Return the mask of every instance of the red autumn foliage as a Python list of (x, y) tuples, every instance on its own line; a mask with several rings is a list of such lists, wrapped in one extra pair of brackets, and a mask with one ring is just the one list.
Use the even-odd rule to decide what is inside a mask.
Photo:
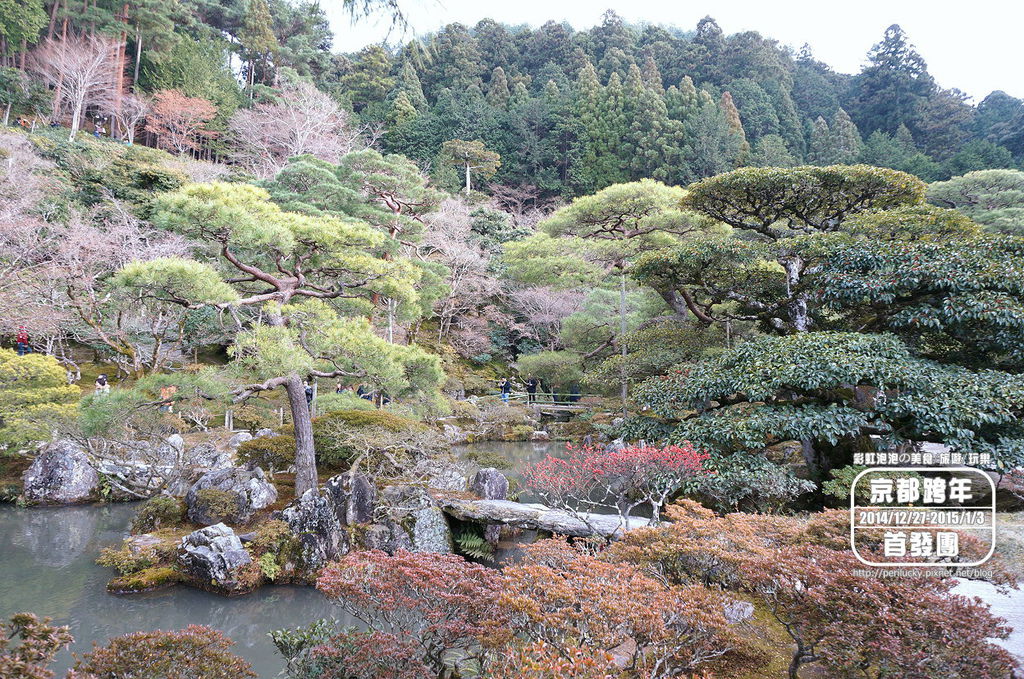
[(849, 553), (812, 545), (780, 548), (767, 559), (752, 560), (743, 567), (744, 587), (758, 597), (793, 640), (794, 648), (788, 676), (797, 679), (802, 664), (819, 663), (829, 676), (859, 676), (868, 679), (951, 679), (968, 676), (979, 679), (1006, 678), (1014, 664), (1012, 655), (989, 640), (1008, 637), (1009, 629), (978, 601), (950, 593), (954, 580), (934, 578), (889, 579), (865, 577), (857, 573), (861, 564)]
[[(718, 516), (694, 502), (684, 501), (667, 508), (671, 523), (661, 527), (630, 532), (606, 551), (602, 558), (618, 563), (631, 563), (675, 584), (699, 583), (745, 594), (762, 603), (789, 635), (794, 645), (789, 677), (797, 677), (802, 666), (814, 662), (827, 676), (878, 679), (977, 676), (983, 679), (1008, 676), (1013, 660), (989, 639), (1005, 637), (1006, 629), (987, 607), (951, 593), (952, 580), (933, 578), (885, 579), (862, 576), (862, 565), (849, 551), (849, 512), (822, 512), (807, 522), (775, 516), (738, 513)], [(1002, 584), (1013, 582), (1008, 572), (995, 562), (995, 582)]]
[(520, 563), (497, 572), (450, 555), (370, 552), (354, 553), (324, 569), (317, 586), (368, 626), (368, 632), (344, 632), (314, 650), (312, 656), (321, 675), (327, 679), (424, 679), (444, 674), (446, 666), (465, 662), (490, 678), (575, 676), (598, 679), (620, 675), (623, 667), (650, 679), (661, 679), (708, 670), (737, 671), (763, 660), (724, 617), (731, 598), (701, 586), (671, 587), (650, 578), (631, 565), (610, 563), (558, 540), (548, 540), (529, 547)]
[[(334, 654), (336, 678), (385, 676), (403, 679), (430, 671), (439, 674), (444, 667), (444, 655), (453, 649), (466, 649), (476, 639), (486, 635), (490, 624), (500, 617), (496, 604), (501, 582), (500, 572), (467, 561), (456, 555), (421, 554), (400, 550), (393, 556), (375, 550), (353, 553), (323, 569), (317, 583), (318, 588), (341, 607), (366, 624), (374, 634), (352, 635), (343, 640), (352, 648), (348, 654)], [(400, 663), (393, 674), (377, 675), (373, 671), (382, 657), (410, 658), (412, 648), (417, 649), (419, 659)], [(322, 658), (332, 653), (330, 647), (319, 649), (314, 653)]]
[[(764, 658), (726, 619), (726, 609), (735, 599), (701, 585), (671, 586), (649, 577), (631, 564), (609, 562), (602, 557), (586, 553), (561, 540), (546, 540), (527, 547), (523, 561), (504, 570), (503, 592), (498, 600), (508, 617), (507, 628), (513, 636), (512, 646), (526, 642), (556, 651), (559, 658), (570, 659), (575, 648), (614, 655), (619, 665), (635, 676), (656, 679), (690, 675), (707, 671), (728, 677), (763, 662)], [(494, 655), (507, 664), (512, 650)]]
[(658, 446), (635, 445), (618, 448), (567, 445), (566, 458), (549, 456), (524, 471), (524, 484), (548, 503), (579, 514), (586, 511), (613, 508), (618, 512), (623, 526), (628, 526), (633, 511), (644, 504), (650, 505), (652, 512), (651, 525), (659, 523), (661, 506), (679, 490), (687, 478), (704, 473), (702, 464), (710, 455), (695, 450), (690, 443), (680, 445)]
[(317, 676), (323, 679), (434, 679), (439, 675), (424, 663), (422, 646), (411, 638), (385, 632), (371, 631), (346, 630), (313, 649), (312, 657), (317, 669)]
[(189, 97), (176, 90), (159, 90), (153, 97), (151, 107), (146, 120), (145, 129), (157, 136), (157, 147), (180, 154), (187, 151), (199, 149), (204, 139), (213, 136), (212, 132), (205, 130), (205, 126), (217, 113), (216, 107), (205, 99)]
[(590, 648), (570, 648), (565, 651), (557, 650), (542, 641), (521, 646), (515, 646), (500, 654), (495, 654), (488, 663), (488, 679), (563, 679), (569, 677), (576, 679), (616, 679), (621, 676), (620, 668), (615, 664), (614, 657), (608, 652)]

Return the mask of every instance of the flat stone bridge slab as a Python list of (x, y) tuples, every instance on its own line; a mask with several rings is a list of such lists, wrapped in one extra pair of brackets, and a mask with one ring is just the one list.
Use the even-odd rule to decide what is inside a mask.
[(648, 526), (650, 521), (645, 518), (631, 518), (628, 526), (622, 526), (620, 518), (616, 515), (588, 513), (573, 514), (561, 509), (552, 508), (542, 504), (520, 503), (508, 500), (490, 500), (468, 499), (442, 494), (435, 494), (434, 498), (443, 512), (461, 521), (489, 524), (502, 524), (522, 529), (537, 530), (574, 537), (584, 537), (597, 536), (613, 539), (620, 537), (624, 529), (631, 530)]

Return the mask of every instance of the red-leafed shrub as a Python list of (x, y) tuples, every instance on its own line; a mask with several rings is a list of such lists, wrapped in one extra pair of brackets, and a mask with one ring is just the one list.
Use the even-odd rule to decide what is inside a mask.
[[(331, 651), (332, 644), (315, 652), (321, 658), (329, 656), (335, 661), (328, 676), (340, 678), (385, 676), (404, 679), (433, 671), (435, 676), (445, 668), (445, 656), (454, 650), (471, 648), (501, 615), (496, 603), (500, 591), (501, 575), (498, 571), (468, 562), (458, 556), (399, 551), (393, 556), (377, 550), (351, 553), (339, 562), (330, 564), (321, 573), (316, 586), (339, 606), (366, 624), (372, 633), (347, 635), (343, 640), (344, 653)], [(405, 660), (394, 665), (389, 674), (377, 674), (381, 659), (393, 656)]]
[(1007, 678), (1015, 663), (1010, 654), (990, 641), (1008, 636), (1010, 629), (980, 601), (951, 593), (955, 580), (926, 577), (895, 579), (865, 577), (859, 573), (860, 563), (849, 553), (814, 545), (802, 545), (780, 548), (766, 557), (751, 559), (742, 569), (744, 587), (759, 598), (792, 639), (794, 646), (788, 676), (797, 679), (803, 664), (818, 663), (828, 676), (860, 676), (869, 679), (954, 679), (967, 676), (977, 679)]
[(563, 458), (549, 456), (524, 471), (525, 485), (548, 503), (578, 514), (588, 510), (615, 509), (624, 527), (628, 525), (632, 512), (644, 504), (651, 506), (651, 525), (658, 524), (661, 508), (665, 502), (678, 492), (687, 479), (704, 472), (703, 463), (709, 456), (686, 444), (660, 447), (641, 445), (627, 446), (617, 449), (598, 446), (567, 446), (568, 455)]
[(495, 655), (488, 664), (488, 679), (563, 679), (569, 677), (576, 679), (616, 679), (621, 676), (621, 671), (610, 652), (588, 648), (570, 648), (564, 652), (542, 642), (509, 648), (505, 653)]
[(546, 540), (526, 548), (524, 560), (504, 570), (504, 590), (499, 601), (505, 611), (514, 645), (526, 643), (535, 648), (554, 649), (555, 653), (543, 653), (539, 658), (520, 649), (494, 654), (492, 661), (504, 666), (517, 657), (528, 668), (547, 655), (570, 661), (576, 648), (587, 649), (590, 666), (599, 667), (600, 654), (615, 654), (619, 663), (633, 672), (628, 675), (652, 679), (685, 676), (708, 671), (717, 676), (733, 676), (764, 661), (764, 657), (726, 620), (726, 609), (734, 600), (720, 591), (699, 585), (669, 586), (644, 574), (632, 564), (610, 563), (604, 558), (586, 553), (561, 540)]

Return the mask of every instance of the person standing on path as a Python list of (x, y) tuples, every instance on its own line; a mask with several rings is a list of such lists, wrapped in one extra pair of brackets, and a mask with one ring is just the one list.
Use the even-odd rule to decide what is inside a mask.
[(526, 389), (528, 396), (528, 403), (534, 403), (536, 400), (536, 393), (540, 384), (538, 379), (531, 375), (526, 382)]

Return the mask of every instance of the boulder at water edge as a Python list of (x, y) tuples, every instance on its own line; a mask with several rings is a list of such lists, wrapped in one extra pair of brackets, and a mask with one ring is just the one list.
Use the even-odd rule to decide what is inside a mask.
[(299, 567), (307, 572), (315, 572), (328, 562), (349, 552), (349, 533), (345, 528), (372, 522), (377, 505), (377, 491), (368, 478), (361, 474), (348, 472), (329, 479), (325, 484), (322, 492), (311, 489), (279, 513), (279, 517), (286, 522), (300, 542)]
[(251, 563), (252, 559), (232, 529), (221, 522), (198, 530), (184, 537), (178, 551), (178, 560), (184, 572), (191, 577), (196, 585), (225, 593), (240, 593), (245, 587), (239, 580), (239, 569)]
[[(409, 485), (394, 485), (383, 489), (383, 503), (387, 508), (391, 523), (406, 532), (410, 546), (410, 551), (430, 553), (453, 553), (453, 540), (450, 527), (443, 512), (436, 504), (428, 491), (422, 487)], [(398, 541), (394, 541), (395, 545), (405, 549)]]
[(474, 475), (469, 488), (482, 499), (491, 500), (503, 500), (507, 499), (508, 489), (508, 481), (504, 474), (496, 468), (490, 467), (481, 469)]
[(345, 526), (369, 523), (373, 521), (377, 498), (377, 491), (371, 481), (363, 474), (347, 472), (331, 478), (325, 484), (324, 489), (329, 499), (333, 504), (339, 522)]
[(83, 449), (72, 441), (60, 440), (47, 445), (23, 475), (24, 495), (27, 503), (57, 505), (83, 503), (93, 500), (99, 484), (99, 476)]
[(298, 538), (300, 546), (298, 556), (300, 569), (312, 573), (323, 567), (327, 562), (345, 554), (348, 550), (347, 540), (338, 517), (334, 503), (329, 494), (320, 495), (316, 489), (309, 489), (302, 496), (280, 512), (279, 517), (286, 522), (291, 530)]
[(189, 490), (186, 496), (187, 514), (190, 521), (203, 525), (209, 525), (221, 522), (244, 523), (250, 520), (255, 512), (277, 502), (277, 489), (267, 480), (263, 471), (259, 468), (251, 469), (232, 467), (231, 468), (214, 470), (203, 475)]
[[(470, 484), (470, 489), (484, 500), (506, 500), (508, 493), (508, 481), (504, 474), (495, 468), (482, 468), (474, 476)], [(484, 527), (484, 537), (491, 545), (496, 545), (500, 538), (502, 526), (498, 524), (489, 524)]]

